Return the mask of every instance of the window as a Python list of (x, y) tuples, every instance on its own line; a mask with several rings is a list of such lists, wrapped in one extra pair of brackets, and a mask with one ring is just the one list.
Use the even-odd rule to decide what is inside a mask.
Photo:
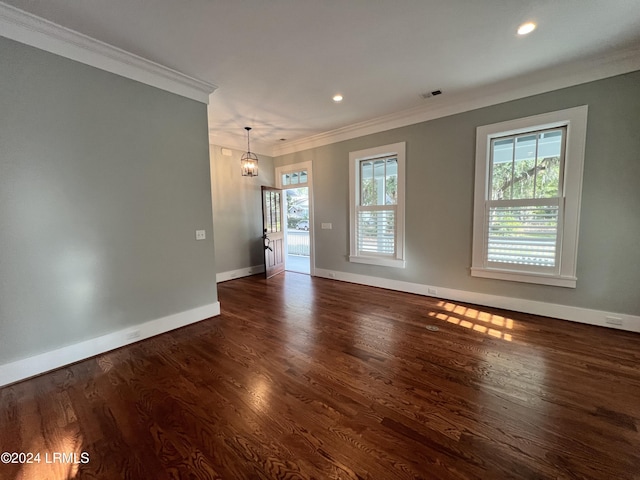
[(308, 180), (307, 169), (302, 169), (302, 170), (285, 173), (281, 174), (281, 188), (287, 188), (293, 186), (303, 186), (307, 184)]
[(404, 226), (405, 142), (350, 153), (350, 261), (378, 265), (404, 268)]
[(478, 127), (476, 143), (476, 169), (472, 276), (492, 278), (575, 288), (578, 229), (587, 114), (587, 107), (583, 106), (503, 123)]

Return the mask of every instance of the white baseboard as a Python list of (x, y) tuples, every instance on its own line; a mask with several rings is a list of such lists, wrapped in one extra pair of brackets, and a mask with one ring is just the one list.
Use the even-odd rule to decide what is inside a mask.
[(261, 273), (264, 273), (265, 269), (264, 265), (256, 265), (254, 266), (248, 267), (230, 271), (222, 272), (216, 274), (216, 279), (217, 283), (227, 281), (232, 279), (244, 277), (253, 275)]
[(210, 304), (150, 321), (88, 340), (30, 357), (5, 364), (0, 366), (0, 387), (71, 364), (138, 341), (215, 316), (220, 315), (220, 302)]
[[(315, 275), (320, 277), (382, 288), (410, 293), (510, 310), (566, 320), (581, 323), (636, 332), (640, 332), (640, 316), (603, 311), (517, 298), (493, 295), (407, 282), (330, 270), (316, 268)], [(609, 323), (613, 321), (618, 324)]]

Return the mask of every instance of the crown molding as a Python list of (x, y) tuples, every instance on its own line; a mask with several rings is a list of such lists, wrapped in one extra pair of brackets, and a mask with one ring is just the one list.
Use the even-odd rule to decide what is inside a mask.
[(90, 37), (4, 3), (0, 1), (0, 35), (13, 40), (122, 76), (205, 104), (209, 104), (209, 96), (217, 87), (212, 84), (192, 77)]
[(635, 71), (640, 69), (640, 45), (616, 52), (585, 59), (567, 64), (544, 69), (456, 94), (431, 98), (427, 104), (297, 140), (274, 145), (272, 155), (276, 156), (288, 154), (339, 142), (468, 111), (577, 85)]

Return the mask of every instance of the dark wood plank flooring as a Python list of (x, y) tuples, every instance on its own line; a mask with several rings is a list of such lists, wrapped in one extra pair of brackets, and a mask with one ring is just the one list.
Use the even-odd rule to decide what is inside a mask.
[[(0, 464), (0, 479), (307, 479), (640, 479), (640, 335), (287, 273), (269, 280), (251, 277), (218, 284), (222, 315), (76, 364), (0, 390), (0, 452), (88, 453), (89, 463)], [(437, 333), (426, 329), (429, 324), (439, 326)]]

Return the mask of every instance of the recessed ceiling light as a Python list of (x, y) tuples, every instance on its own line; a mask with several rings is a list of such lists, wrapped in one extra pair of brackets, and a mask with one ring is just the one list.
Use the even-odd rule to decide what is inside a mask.
[(337, 94), (333, 96), (333, 101), (337, 103), (341, 102), (343, 100), (343, 96), (341, 94)]
[(520, 35), (525, 35), (531, 33), (536, 28), (536, 24), (532, 22), (528, 22), (519, 26), (517, 33)]

